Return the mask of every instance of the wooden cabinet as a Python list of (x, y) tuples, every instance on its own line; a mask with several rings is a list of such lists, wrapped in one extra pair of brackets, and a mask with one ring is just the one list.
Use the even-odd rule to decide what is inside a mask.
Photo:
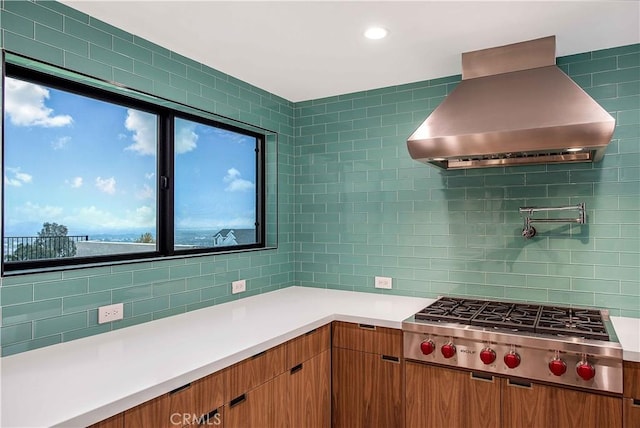
[(238, 363), (230, 367), (226, 371), (226, 390), (224, 396), (224, 402), (228, 403), (240, 395), (266, 382), (287, 369), (287, 344), (282, 344), (253, 356)]
[(622, 427), (622, 400), (616, 397), (533, 383), (496, 377), (483, 373), (479, 373), (408, 361), (405, 365), (406, 375), (405, 383), (406, 428), (418, 428), (428, 426), (481, 427), (530, 428), (583, 428)]
[(356, 350), (364, 352), (386, 355), (400, 356), (402, 352), (402, 334), (401, 330), (394, 329), (363, 324), (358, 324), (342, 322), (334, 322), (332, 343), (334, 347)]
[(640, 363), (625, 361), (624, 364), (624, 374), (623, 409), (623, 428), (640, 428)]
[(332, 368), (332, 419), (334, 428), (381, 427), (404, 427), (404, 409), (402, 403), (402, 334), (399, 330), (339, 322), (335, 322), (333, 333)]
[[(331, 331), (328, 325), (311, 331), (267, 352), (264, 362), (253, 363), (246, 361), (231, 367), (229, 371), (230, 391), (239, 391), (244, 387), (247, 391), (229, 401), (224, 410), (224, 428), (240, 427), (245, 428), (283, 427), (330, 428), (330, 337)], [(247, 370), (248, 364), (253, 364), (261, 369), (259, 374), (256, 368), (253, 376), (239, 371)], [(264, 382), (265, 378), (272, 377), (268, 381), (252, 389), (257, 382), (256, 377)]]
[(216, 418), (216, 413), (224, 403), (224, 394), (225, 389), (224, 384), (226, 371), (222, 371), (205, 377), (175, 390), (169, 393), (169, 421), (171, 427), (182, 426), (197, 425), (199, 421), (206, 423), (207, 420), (213, 421), (219, 419), (219, 414)]
[(331, 424), (331, 351), (327, 349), (314, 357), (295, 366), (275, 379), (274, 386), (274, 395), (276, 399), (274, 414), (273, 427), (280, 427), (329, 428)]
[(165, 394), (161, 396), (141, 404), (124, 412), (124, 428), (131, 428), (147, 427), (161, 428), (175, 428), (175, 425), (172, 427), (170, 423), (169, 410), (169, 395)]
[(504, 379), (502, 415), (503, 426), (516, 428), (523, 427), (574, 427), (587, 428), (618, 427), (622, 426), (622, 402), (620, 398), (533, 383), (522, 383)]
[(274, 409), (275, 402), (274, 387), (274, 381), (273, 379), (265, 383), (232, 399), (229, 403), (225, 405), (223, 412), (223, 420), (224, 428), (260, 428), (273, 426), (273, 422), (275, 414)]
[(500, 379), (487, 375), (452, 369), (407, 361), (405, 365), (406, 375), (405, 397), (406, 413), (406, 428), (421, 428), (429, 426), (474, 427), (500, 427), (500, 410), (501, 394)]
[(188, 426), (196, 426), (200, 423), (219, 420), (220, 416), (216, 414), (223, 404), (224, 378), (225, 370), (205, 377), (177, 389), (126, 411), (123, 413), (124, 428), (131, 428), (151, 426), (159, 428), (174, 428)]
[(189, 426), (212, 426), (228, 428), (238, 427), (247, 428), (283, 427), (328, 428), (330, 424), (331, 398), (331, 326), (327, 325), (308, 332), (290, 341), (253, 356), (219, 372), (207, 376), (94, 425), (90, 428), (136, 428), (143, 427), (166, 428), (177, 428)]

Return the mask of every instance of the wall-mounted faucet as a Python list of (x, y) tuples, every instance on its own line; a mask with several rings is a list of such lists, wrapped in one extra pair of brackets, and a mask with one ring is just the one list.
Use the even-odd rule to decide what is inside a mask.
[[(532, 239), (536, 234), (536, 230), (531, 223), (571, 223), (586, 224), (586, 212), (584, 203), (580, 203), (574, 206), (552, 207), (521, 207), (518, 211), (522, 214), (524, 213), (529, 215), (524, 217), (524, 226), (522, 232), (523, 239)], [(532, 219), (531, 217), (535, 212), (550, 211), (564, 211), (567, 210), (577, 210), (579, 214), (577, 218), (563, 218), (541, 219)]]

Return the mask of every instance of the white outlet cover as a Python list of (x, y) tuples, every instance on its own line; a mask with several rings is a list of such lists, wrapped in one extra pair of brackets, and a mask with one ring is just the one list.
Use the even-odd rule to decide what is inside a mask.
[(245, 292), (246, 290), (246, 280), (239, 280), (237, 281), (233, 281), (232, 284), (232, 294), (236, 294), (238, 293)]
[(115, 321), (123, 319), (124, 314), (123, 313), (123, 303), (118, 303), (110, 305), (103, 306), (98, 308), (98, 323), (101, 324)]
[(375, 283), (375, 288), (388, 289), (392, 289), (392, 278), (388, 277), (383, 277), (377, 276), (376, 275), (374, 285)]

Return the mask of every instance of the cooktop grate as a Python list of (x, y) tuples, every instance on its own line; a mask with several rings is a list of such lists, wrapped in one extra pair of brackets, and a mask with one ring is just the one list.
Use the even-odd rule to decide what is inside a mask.
[(450, 322), (506, 330), (565, 336), (608, 341), (609, 337), (601, 312), (595, 309), (579, 309), (566, 307), (516, 303), (449, 297), (443, 297), (414, 315), (416, 320), (443, 322)]

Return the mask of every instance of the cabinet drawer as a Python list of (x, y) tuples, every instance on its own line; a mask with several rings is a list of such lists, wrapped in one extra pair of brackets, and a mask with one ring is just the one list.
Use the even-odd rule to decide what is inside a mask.
[(175, 428), (175, 425), (171, 427), (169, 412), (169, 395), (165, 394), (161, 396), (141, 404), (124, 412), (124, 428), (150, 427), (161, 428)]
[(224, 402), (228, 403), (234, 398), (268, 381), (277, 375), (287, 370), (286, 364), (287, 360), (287, 349), (286, 344), (282, 344), (244, 360), (236, 364), (225, 370), (226, 376), (226, 390), (224, 396)]
[(224, 378), (225, 376), (224, 371), (215, 373), (193, 382), (175, 390), (169, 393), (169, 410), (170, 424), (175, 425), (179, 420), (192, 423), (200, 419), (203, 415), (207, 415), (224, 404)]
[(636, 362), (624, 361), (623, 371), (624, 383), (624, 396), (630, 398), (640, 399), (640, 363)]
[(358, 324), (342, 322), (334, 322), (333, 331), (333, 346), (341, 348), (349, 349), (392, 356), (400, 357), (402, 352), (402, 334), (401, 330), (362, 324)]
[(287, 364), (286, 368), (289, 369), (299, 364), (304, 362), (326, 350), (330, 349), (331, 345), (331, 334), (330, 325), (325, 325), (300, 336), (287, 342)]
[(640, 428), (640, 400), (628, 398), (623, 398), (623, 428)]

